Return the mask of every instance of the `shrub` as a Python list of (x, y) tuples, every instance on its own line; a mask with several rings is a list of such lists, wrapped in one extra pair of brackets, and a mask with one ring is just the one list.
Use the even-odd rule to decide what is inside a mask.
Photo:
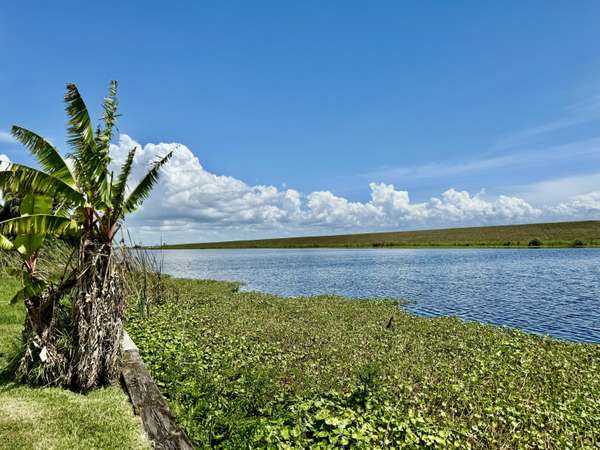
[(529, 247), (540, 247), (542, 244), (543, 243), (539, 240), (537, 239), (533, 239), (529, 241), (528, 246)]
[(585, 243), (582, 241), (577, 239), (572, 243), (572, 247), (581, 247), (585, 246)]

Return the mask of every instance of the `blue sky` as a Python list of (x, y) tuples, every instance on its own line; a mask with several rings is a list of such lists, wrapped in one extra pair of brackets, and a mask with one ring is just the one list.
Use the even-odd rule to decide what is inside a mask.
[[(310, 2), (115, 2), (21, 2), (0, 5), (0, 153), (12, 160), (27, 161), (25, 153), (4, 134), (14, 122), (37, 131), (60, 145), (64, 139), (63, 93), (65, 82), (76, 81), (91, 110), (97, 113), (109, 79), (119, 79), (122, 117), (118, 128), (130, 141), (116, 142), (115, 152), (128, 143), (179, 143), (192, 153), (182, 156), (179, 171), (198, 164), (187, 185), (177, 185), (177, 174), (157, 194), (171, 199), (150, 202), (164, 212), (162, 218), (146, 209), (131, 222), (143, 239), (204, 240), (436, 226), (592, 218), (600, 216), (600, 32), (600, 2), (354, 2), (350, 1)], [(454, 202), (442, 196), (450, 189), (485, 203), (458, 207), (475, 208), (478, 213), (453, 215)], [(408, 191), (411, 204), (436, 209), (430, 198), (441, 199), (446, 208), (430, 215), (403, 208), (403, 192)], [(500, 196), (525, 201), (529, 207), (511, 215), (497, 203)], [(374, 198), (385, 190), (369, 183), (395, 187), (385, 200)], [(219, 203), (219, 189), (239, 194)], [(193, 185), (206, 174), (201, 186)], [(292, 198), (298, 192), (300, 205)]]

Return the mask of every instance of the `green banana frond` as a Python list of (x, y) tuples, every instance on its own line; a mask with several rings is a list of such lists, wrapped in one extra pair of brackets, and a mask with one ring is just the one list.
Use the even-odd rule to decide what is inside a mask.
[(14, 249), (14, 245), (13, 244), (8, 238), (1, 234), (0, 235), (0, 250), (12, 250)]
[(79, 229), (78, 223), (70, 218), (46, 214), (37, 214), (33, 215), (24, 216), (0, 222), (0, 233), (15, 235), (28, 234), (36, 234), (60, 236), (69, 231), (74, 231)]
[(43, 244), (45, 240), (45, 234), (23, 234), (17, 236), (14, 241), (14, 247), (24, 258), (28, 258), (40, 249)]
[(12, 164), (10, 169), (6, 171), (0, 171), (0, 190), (9, 192), (30, 193), (35, 193), (47, 195), (54, 197), (59, 197), (74, 203), (78, 204), (84, 201), (82, 194), (69, 185), (59, 179), (30, 167), (18, 164)]
[(53, 145), (37, 134), (31, 131), (21, 127), (13, 126), (11, 132), (14, 137), (26, 147), (30, 150), (46, 173), (55, 177), (71, 187), (75, 188), (76, 184), (72, 173), (69, 167), (57, 149)]
[(109, 166), (110, 158), (108, 145), (98, 146), (94, 134), (90, 117), (86, 106), (75, 84), (68, 84), (65, 96), (66, 110), (69, 117), (69, 121), (67, 129), (68, 141), (73, 150), (74, 164), (77, 180), (84, 189), (88, 197), (88, 201), (96, 207), (102, 209), (109, 203), (111, 190)]
[(118, 116), (117, 111), (118, 106), (117, 93), (117, 81), (111, 80), (107, 97), (104, 98), (103, 105), (103, 115), (102, 119), (104, 123), (104, 128), (100, 130), (96, 138), (98, 147), (108, 149), (109, 145), (114, 133), (114, 127)]
[(124, 201), (126, 192), (127, 182), (131, 173), (132, 166), (137, 148), (134, 147), (133, 149), (129, 151), (127, 158), (122, 167), (116, 184), (113, 187), (112, 206), (114, 215), (116, 220), (120, 217), (123, 211)]
[(20, 205), (20, 211), (21, 215), (46, 214), (51, 214), (53, 207), (53, 199), (51, 196), (36, 194), (27, 194), (22, 198)]
[(87, 108), (77, 88), (74, 84), (68, 84), (65, 96), (65, 109), (69, 117), (67, 129), (67, 140), (72, 150), (72, 155), (74, 159), (74, 167), (77, 180), (87, 195), (91, 198), (98, 193), (98, 185), (106, 178), (104, 175), (108, 170), (108, 166), (107, 162), (103, 162), (97, 148), (91, 121)]
[(95, 152), (95, 143), (91, 120), (86, 105), (75, 84), (71, 83), (67, 85), (67, 91), (64, 98), (66, 104), (65, 109), (69, 117), (68, 128), (67, 126), (68, 143), (72, 146), (74, 154), (84, 159), (87, 157), (94, 159), (96, 155)]
[(173, 157), (173, 151), (170, 151), (167, 155), (155, 161), (148, 172), (144, 177), (129, 195), (126, 200), (123, 209), (124, 213), (129, 213), (135, 211), (150, 194), (154, 186), (158, 180), (160, 169)]

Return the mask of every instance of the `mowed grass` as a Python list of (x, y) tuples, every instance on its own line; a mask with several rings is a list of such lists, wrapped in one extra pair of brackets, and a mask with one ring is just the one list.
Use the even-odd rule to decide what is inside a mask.
[[(150, 445), (143, 434), (140, 420), (133, 414), (131, 405), (120, 387), (116, 386), (94, 391), (85, 396), (57, 388), (32, 388), (11, 383), (0, 383), (0, 449), (149, 449)], [(0, 368), (5, 365), (13, 347), (19, 338), (24, 318), (24, 305), (9, 306), (8, 302), (18, 287), (16, 280), (0, 276)]]
[(322, 236), (219, 242), (215, 243), (196, 243), (172, 245), (165, 245), (161, 248), (171, 249), (266, 248), (304, 248), (327, 247), (463, 247), (467, 246), (482, 247), (527, 247), (532, 240), (541, 241), (541, 246), (556, 247), (587, 246), (600, 246), (600, 221), (581, 221), (579, 222), (569, 222), (534, 224), (501, 226), (459, 228), (428, 230)]
[(10, 354), (18, 339), (24, 323), (24, 309), (23, 305), (16, 305), (12, 306), (8, 303), (10, 299), (18, 289), (19, 285), (16, 279), (3, 276), (0, 271), (0, 368), (5, 365)]
[(600, 345), (564, 342), (488, 325), (468, 323), (455, 318), (421, 318), (400, 310), (396, 301), (352, 300), (338, 297), (286, 298), (252, 292), (236, 292), (237, 284), (209, 281), (167, 279), (161, 303), (150, 306), (146, 314), (134, 305), (129, 309), (128, 329), (178, 419), (198, 447), (245, 448), (540, 448), (600, 448)]

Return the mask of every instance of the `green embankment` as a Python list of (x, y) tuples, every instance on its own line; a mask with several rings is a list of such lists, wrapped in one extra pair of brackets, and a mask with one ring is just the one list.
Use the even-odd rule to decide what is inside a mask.
[[(126, 396), (118, 386), (93, 391), (86, 396), (56, 388), (33, 388), (0, 382), (0, 449), (149, 449), (150, 445), (143, 435), (140, 420), (133, 415), (131, 406)], [(0, 368), (4, 366), (21, 332), (24, 318), (24, 308), (21, 304), (12, 306), (7, 303), (18, 287), (14, 279), (3, 278), (0, 273)]]
[(181, 244), (163, 245), (163, 249), (270, 248), (305, 248), (328, 247), (463, 247), (467, 246), (482, 247), (528, 247), (531, 241), (537, 240), (544, 247), (600, 246), (600, 221), (581, 221), (579, 222), (568, 222), (482, 227), (478, 227), (412, 231), (302, 237), (273, 239)]
[(600, 437), (600, 345), (568, 343), (493, 326), (464, 322), (455, 318), (421, 318), (402, 311), (394, 301), (360, 301), (328, 296), (309, 298), (285, 298), (253, 292), (238, 292), (236, 283), (169, 279), (160, 291), (161, 301), (148, 305), (146, 301), (129, 309), (128, 329), (178, 419), (198, 447), (245, 448), (495, 448), (599, 448)]

